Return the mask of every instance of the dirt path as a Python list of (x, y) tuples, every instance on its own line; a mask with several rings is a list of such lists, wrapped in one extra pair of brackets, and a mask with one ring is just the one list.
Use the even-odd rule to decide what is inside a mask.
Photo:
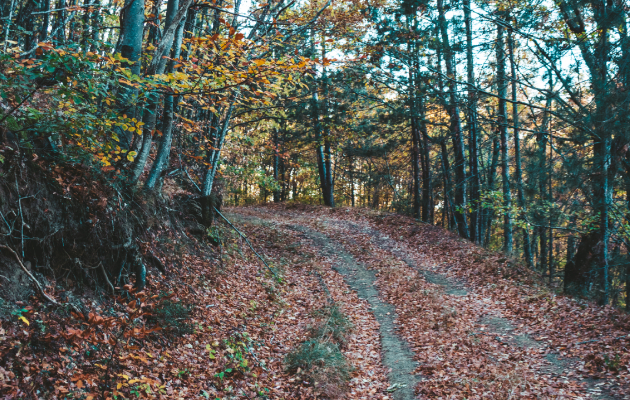
[[(466, 296), (470, 289), (464, 284), (437, 272), (424, 269), (410, 256), (410, 252), (390, 237), (373, 228), (353, 222), (344, 223), (351, 231), (360, 232), (369, 236), (373, 245), (377, 246), (402, 260), (410, 267), (422, 274), (428, 282), (442, 286), (448, 295), (461, 296)], [(478, 330), (486, 330), (487, 334), (496, 335), (495, 339), (504, 346), (538, 350), (544, 351), (546, 346), (535, 340), (531, 335), (518, 333), (517, 326), (510, 320), (501, 316), (502, 312), (498, 309), (488, 310), (490, 314), (482, 316), (478, 321)], [(545, 353), (545, 359), (549, 365), (543, 365), (540, 372), (556, 376), (565, 376), (577, 369), (579, 360), (574, 358), (564, 358), (554, 351)], [(609, 400), (615, 398), (599, 388), (598, 382), (592, 379), (585, 379), (587, 396), (593, 399)]]
[[(291, 288), (284, 297), (292, 300), (290, 317), (296, 324), (304, 326), (299, 337), (304, 340), (308, 335), (310, 325), (309, 316), (314, 311), (313, 302), (319, 303), (319, 307), (330, 301), (341, 305), (354, 327), (343, 349), (346, 357), (355, 369), (346, 391), (342, 391), (341, 397), (351, 399), (375, 399), (384, 400), (413, 398), (413, 381), (405, 383), (398, 379), (399, 385), (392, 387), (387, 378), (389, 368), (381, 355), (390, 355), (397, 343), (383, 342), (379, 340), (384, 326), (375, 314), (373, 300), (374, 292), (362, 297), (363, 289), (355, 292), (353, 283), (362, 286), (368, 286), (368, 281), (359, 283), (356, 279), (351, 281), (345, 280), (345, 273), (353, 274), (350, 268), (357, 267), (351, 256), (329, 246), (330, 242), (326, 236), (301, 225), (278, 224), (276, 219), (268, 215), (255, 215), (240, 213), (230, 213), (230, 218), (238, 224), (258, 246), (261, 252), (279, 264), (288, 260), (287, 251), (299, 254), (299, 265), (292, 262), (281, 267)], [(256, 242), (260, 237), (255, 231), (265, 230), (267, 235), (277, 236), (278, 241), (272, 244)], [(295, 286), (290, 283), (300, 277), (306, 281), (317, 282), (322, 291), (306, 290), (304, 281)], [(396, 371), (403, 371), (401, 361), (392, 364)], [(306, 382), (300, 383), (301, 379), (293, 379), (294, 385), (311, 386)], [(409, 371), (414, 371), (413, 360), (408, 356)], [(383, 316), (394, 311), (378, 307)], [(338, 398), (319, 394), (319, 398)], [(407, 391), (409, 396), (400, 396)]]
[(414, 373), (417, 364), (413, 361), (413, 354), (408, 345), (395, 334), (395, 324), (396, 312), (394, 307), (380, 299), (378, 291), (374, 286), (376, 279), (374, 272), (369, 270), (363, 265), (355, 260), (353, 256), (346, 252), (343, 247), (322, 233), (301, 225), (293, 225), (292, 228), (300, 232), (313, 241), (315, 245), (319, 248), (323, 255), (334, 259), (334, 269), (341, 274), (348, 285), (357, 292), (360, 298), (367, 300), (371, 307), (371, 311), (379, 324), (380, 337), (383, 363), (389, 370), (388, 376), (390, 384), (390, 391), (393, 391), (393, 398), (397, 400), (414, 399), (414, 388), (419, 379)]
[[(622, 379), (615, 381), (610, 373), (603, 379), (595, 379), (588, 373), (589, 361), (577, 358), (570, 352), (550, 340), (540, 326), (546, 323), (545, 318), (557, 315), (555, 309), (569, 303), (543, 291), (544, 296), (516, 297), (512, 299), (496, 296), (497, 284), (507, 294), (519, 291), (530, 293), (538, 292), (507, 278), (480, 282), (461, 277), (462, 273), (444, 262), (443, 253), (456, 246), (459, 240), (447, 236), (441, 237), (429, 246), (414, 246), (406, 227), (379, 224), (345, 210), (308, 209), (304, 210), (249, 208), (238, 211), (292, 229), (300, 238), (309, 240), (323, 259), (332, 260), (333, 267), (360, 297), (367, 300), (379, 326), (383, 365), (389, 369), (389, 385), (397, 389), (392, 395), (398, 399), (466, 398), (471, 399), (625, 399)], [(549, 313), (541, 315), (543, 319), (528, 320), (515, 313), (513, 299), (527, 309), (541, 305), (551, 308)], [(579, 308), (572, 306), (570, 313), (579, 312)], [(439, 252), (423, 251), (428, 247)]]

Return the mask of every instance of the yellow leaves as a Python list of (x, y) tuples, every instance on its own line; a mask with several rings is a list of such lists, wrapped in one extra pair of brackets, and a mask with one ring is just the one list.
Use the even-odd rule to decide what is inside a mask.
[(209, 353), (209, 357), (210, 359), (214, 359), (216, 358), (214, 354), (216, 353), (216, 351), (212, 349), (212, 347), (208, 344), (206, 344), (206, 351), (207, 349)]
[(21, 315), (17, 318), (22, 321), (28, 326), (30, 326), (30, 325), (29, 321), (23, 316)]
[(252, 60), (253, 63), (260, 67), (261, 66), (265, 64), (266, 62), (266, 60), (260, 59), (254, 59), (256, 60)]
[(131, 151), (127, 153), (127, 160), (133, 162), (135, 157), (137, 154), (137, 152), (135, 151)]

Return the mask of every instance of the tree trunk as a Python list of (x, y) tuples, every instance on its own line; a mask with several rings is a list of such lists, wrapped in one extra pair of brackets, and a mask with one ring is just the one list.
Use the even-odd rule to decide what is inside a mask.
[[(500, 142), (499, 137), (495, 134), (493, 138), (493, 142), (491, 162), (490, 167), (488, 173), (488, 190), (493, 191), (495, 190), (496, 173), (498, 165), (500, 148)], [(485, 236), (484, 245), (488, 246), (494, 218), (494, 210), (489, 207), (486, 211), (486, 215), (484, 219), (485, 229)]]
[(316, 154), (323, 201), (326, 206), (333, 207), (334, 205), (332, 198), (332, 188), (330, 187), (329, 178), (332, 174), (327, 170), (330, 164), (325, 150), (326, 144), (326, 139), (322, 137), (321, 129), (321, 124), (319, 114), (319, 101), (317, 91), (317, 83), (315, 86), (312, 97), (312, 115), (314, 126), (315, 137), (317, 144)]
[(202, 190), (202, 196), (209, 196), (212, 191), (215, 178), (220, 159), (221, 151), (228, 130), (231, 117), (237, 98), (234, 97), (229, 106), (219, 132), (217, 133), (218, 137), (216, 148), (210, 153), (209, 165), (204, 180)]
[[(515, 176), (514, 180), (517, 186), (517, 196), (518, 204), (522, 214), (526, 215), (527, 211), (527, 207), (525, 201), (523, 189), (520, 142), (519, 119), (519, 115), (517, 103), (517, 81), (516, 64), (514, 54), (514, 41), (513, 30), (508, 31), (508, 43), (511, 71), (511, 75), (512, 83), (511, 87), (512, 91), (512, 117), (514, 141), (515, 167)], [(523, 230), (523, 239), (524, 255), (528, 268), (533, 268), (533, 260), (529, 233), (529, 229), (526, 224)]]
[[(132, 74), (139, 75), (141, 66), (139, 61), (141, 56), (142, 47), (144, 16), (144, 0), (126, 0), (120, 17), (121, 25), (121, 29), (119, 43), (121, 56), (129, 61), (129, 63), (122, 63), (122, 68), (129, 69)], [(122, 84), (117, 94), (116, 98), (118, 113), (130, 117), (133, 113), (133, 109), (137, 94), (137, 90), (133, 85)], [(133, 138), (133, 133), (118, 127), (114, 129), (118, 139), (119, 146), (124, 149), (130, 149)]]
[(450, 122), (450, 130), (452, 143), (455, 156), (455, 178), (456, 182), (453, 211), (455, 215), (459, 235), (464, 238), (469, 238), (465, 209), (467, 209), (466, 192), (466, 181), (465, 162), (463, 138), (461, 130), (461, 124), (459, 107), (457, 95), (456, 73), (453, 60), (454, 56), (449, 41), (446, 19), (444, 15), (443, 0), (437, 0), (438, 14), (438, 19), (442, 43), (441, 43), (444, 48), (444, 58), (448, 80), (449, 92), (448, 110)]
[(92, 15), (91, 28), (91, 38), (93, 42), (91, 46), (91, 51), (94, 52), (97, 50), (97, 43), (99, 40), (100, 35), (101, 17), (100, 0), (94, 0), (92, 3), (96, 5)]
[[(162, 37), (153, 54), (153, 58), (146, 71), (147, 76), (161, 75), (165, 70), (167, 63), (166, 57), (172, 47), (172, 43), (181, 21), (184, 19), (193, 0), (185, 0), (181, 7), (179, 7), (179, 0), (169, 0), (167, 6), (167, 11), (165, 19), (165, 28)], [(143, 140), (142, 147), (136, 159), (132, 172), (131, 183), (136, 184), (144, 170), (145, 165), (151, 151), (153, 136), (156, 125), (159, 96), (155, 93), (149, 93), (147, 96), (147, 105), (144, 111), (143, 120), (144, 124), (143, 129)]]
[(511, 213), (511, 197), (509, 163), (509, 146), (507, 123), (507, 109), (506, 105), (507, 89), (504, 26), (500, 22), (497, 26), (497, 40), (496, 47), (497, 69), (498, 103), (498, 126), (500, 135), (501, 149), (502, 183), (503, 191), (504, 221), (503, 231), (504, 235), (504, 244), (503, 249), (506, 254), (510, 255), (513, 250), (512, 218)]
[[(146, 189), (150, 190), (154, 189), (156, 185), (161, 178), (162, 171), (167, 167), (172, 143), (175, 105), (174, 95), (166, 94), (164, 102), (162, 129), (162, 137), (155, 160), (153, 164), (145, 185)], [(167, 74), (174, 72), (175, 60), (179, 59), (181, 52), (181, 47), (185, 23), (181, 21), (175, 36), (172, 55), (172, 59), (168, 64)]]
[(279, 167), (280, 169), (280, 182), (281, 186), (280, 199), (284, 203), (287, 199), (288, 186), (287, 181), (287, 166), (286, 159), (284, 155), (285, 150), (284, 146), (285, 136), (285, 127), (283, 127), (282, 132), (282, 136), (280, 142), (280, 148), (283, 155), (280, 159)]
[[(411, 110), (412, 114), (411, 119), (412, 154), (411, 158), (412, 166), (413, 194), (413, 205), (412, 210), (414, 218), (419, 218), (422, 216), (421, 205), (421, 193), (420, 170), (420, 144), (419, 131), (417, 119), (413, 114), (415, 113), (414, 107), (412, 105)], [(414, 104), (413, 99), (409, 103)]]
[(274, 127), (273, 132), (273, 171), (274, 181), (277, 186), (273, 192), (273, 201), (277, 203), (280, 202), (280, 197), (281, 193), (279, 188), (280, 186), (279, 177), (280, 173), (279, 168), (280, 170), (279, 142), (278, 135), (278, 129)]
[[(58, 46), (65, 44), (65, 23), (66, 11), (64, 10), (66, 6), (66, 0), (58, 0), (55, 7), (63, 10), (57, 12), (54, 20), (52, 29), (53, 33), (53, 45)], [(121, 36), (122, 34), (122, 28), (121, 30)]]
[[(549, 254), (548, 258), (549, 270), (549, 283), (551, 283), (555, 272), (554, 269), (554, 253), (553, 255), (554, 245), (553, 229), (554, 223), (554, 212), (550, 208), (548, 236), (549, 234)], [(549, 131), (549, 163), (548, 186), (548, 199), (549, 204), (553, 204), (553, 187), (552, 183), (553, 169), (553, 137)]]
[[(611, 31), (620, 21), (626, 26), (626, 13), (622, 3), (608, 2), (567, 2), (563, 0), (558, 3), (564, 21), (568, 28), (575, 36), (583, 59), (589, 70), (595, 110), (589, 117), (592, 125), (593, 156), (591, 174), (591, 193), (593, 213), (599, 217), (599, 228), (582, 236), (576, 255), (565, 267), (565, 290), (575, 290), (579, 291), (590, 290), (593, 283), (601, 293), (600, 302), (607, 305), (609, 297), (608, 245), (609, 237), (609, 211), (611, 206), (615, 171), (611, 166), (612, 146), (612, 134), (626, 135), (625, 128), (618, 129), (618, 119), (624, 119), (623, 113), (627, 114), (627, 107), (619, 107), (615, 99), (617, 92), (614, 85), (609, 82), (610, 77)], [(618, 66), (624, 80), (628, 78), (627, 60), (619, 56)], [(590, 3), (591, 19), (594, 24), (592, 31), (584, 22), (583, 15), (588, 14), (582, 8)], [(623, 55), (628, 55), (627, 34), (622, 26), (621, 44)], [(580, 40), (585, 35), (593, 35), (592, 40)]]
[(350, 190), (351, 206), (355, 208), (355, 196), (354, 175), (354, 159), (352, 155), (348, 154), (349, 177), (350, 183)]
[(466, 31), (466, 48), (467, 70), (468, 96), (468, 108), (467, 117), (469, 136), (469, 153), (470, 175), (470, 201), (472, 205), (472, 211), (470, 214), (470, 239), (475, 243), (481, 243), (482, 239), (480, 232), (481, 219), (480, 214), (480, 180), (478, 156), (477, 95), (475, 88), (474, 66), (473, 55), (472, 24), (470, 5), (470, 0), (464, 0), (463, 2)]
[(47, 41), (48, 37), (48, 32), (50, 20), (50, 14), (47, 12), (50, 11), (50, 0), (43, 0), (41, 4), (40, 12), (41, 11), (45, 12), (42, 19), (42, 25), (40, 29), (39, 38), (39, 42), (43, 42)]
[(457, 227), (457, 223), (455, 214), (453, 197), (452, 192), (452, 186), (450, 172), (451, 167), (449, 162), (446, 144), (446, 139), (442, 139), (440, 143), (441, 151), (441, 161), (444, 179), (444, 200), (446, 215), (448, 222), (448, 229), (452, 230)]
[(430, 140), (427, 127), (425, 121), (425, 109), (424, 102), (420, 102), (420, 114), (419, 125), (422, 138), (422, 145), (420, 149), (421, 153), (422, 169), (422, 221), (433, 224), (434, 222), (434, 215), (435, 209), (434, 205), (432, 179), (430, 153)]

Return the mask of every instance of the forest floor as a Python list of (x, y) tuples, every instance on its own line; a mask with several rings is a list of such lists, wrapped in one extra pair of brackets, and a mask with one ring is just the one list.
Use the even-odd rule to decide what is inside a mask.
[(166, 273), (151, 269), (144, 292), (133, 293), (131, 282), (112, 296), (102, 289), (60, 278), (56, 282), (42, 276), (48, 294), (63, 305), (54, 307), (35, 296), (12, 312), (8, 303), (0, 306), (8, 310), (0, 320), (0, 399), (110, 399), (135, 398), (185, 399), (300, 399), (331, 398), (396, 400), (413, 399), (630, 399), (630, 315), (621, 311), (562, 295), (544, 283), (540, 276), (498, 253), (486, 251), (438, 227), (420, 223), (409, 217), (361, 209), (289, 205), (225, 208), (224, 215), (245, 235), (270, 268), (264, 265), (234, 228), (219, 220), (209, 233), (213, 240), (221, 239), (222, 246), (213, 246), (208, 239), (198, 240), (184, 230), (165, 228), (148, 231), (145, 244), (163, 263)]
[(345, 293), (339, 274), (353, 292), (335, 300), (343, 304), (351, 297), (346, 309), (354, 322), (353, 310), (361, 310), (361, 318), (378, 329), (378, 339), (371, 331), (370, 343), (354, 346), (345, 352), (354, 363), (366, 356), (368, 349), (380, 350), (376, 357), (371, 353), (376, 372), (385, 371), (388, 378), (369, 379), (361, 367), (356, 372), (353, 381), (362, 383), (351, 388), (348, 398), (363, 398), (366, 390), (376, 398), (410, 399), (415, 398), (491, 399), (543, 398), (630, 399), (630, 317), (620, 311), (561, 295), (544, 284), (539, 276), (497, 253), (490, 253), (439, 228), (419, 223), (407, 217), (358, 209), (332, 209), (285, 205), (231, 209), (231, 215), (242, 223), (266, 226), (285, 235), (313, 254), (329, 286), (338, 286), (332, 294)]

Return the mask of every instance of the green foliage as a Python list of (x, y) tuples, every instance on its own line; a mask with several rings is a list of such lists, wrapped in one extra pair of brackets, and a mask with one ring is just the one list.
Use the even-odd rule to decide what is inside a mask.
[(194, 332), (194, 328), (193, 324), (189, 322), (192, 307), (177, 301), (173, 301), (166, 297), (166, 296), (163, 292), (159, 297), (163, 299), (154, 309), (148, 320), (157, 324), (162, 328), (175, 334), (180, 335), (192, 334)]
[(295, 349), (286, 356), (285, 361), (288, 371), (292, 373), (297, 373), (303, 371), (313, 382), (316, 387), (332, 383), (336, 385), (348, 381), (353, 368), (348, 363), (339, 347), (336, 343), (319, 338), (314, 338), (302, 343)]
[(604, 362), (605, 364), (608, 369), (613, 371), (617, 371), (621, 365), (621, 357), (619, 354), (615, 354), (613, 358), (611, 358), (607, 355), (604, 356)]
[(345, 337), (352, 330), (353, 326), (349, 319), (341, 310), (337, 303), (322, 308), (313, 312), (315, 316), (320, 319), (320, 323), (316, 324), (310, 328), (311, 337), (321, 337), (319, 338), (329, 337), (334, 341), (340, 344), (344, 344), (346, 341)]
[(340, 309), (339, 304), (332, 304), (315, 311), (314, 315), (317, 319), (317, 323), (309, 329), (310, 339), (301, 343), (286, 356), (285, 363), (287, 371), (296, 374), (304, 373), (318, 391), (327, 396), (332, 397), (344, 391), (344, 383), (349, 380), (353, 369), (341, 351), (341, 346), (346, 342), (345, 337), (353, 327), (348, 318)]

